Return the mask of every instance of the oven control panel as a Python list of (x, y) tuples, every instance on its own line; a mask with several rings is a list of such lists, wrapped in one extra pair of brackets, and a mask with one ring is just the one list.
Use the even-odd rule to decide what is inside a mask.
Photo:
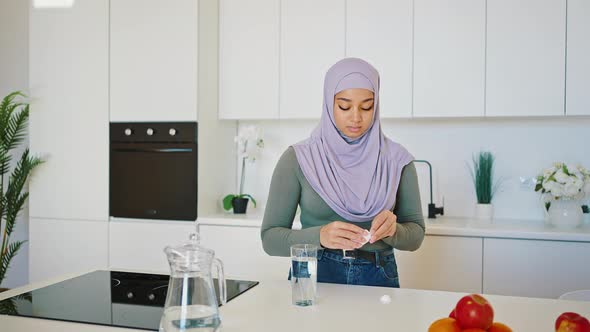
[(143, 123), (137, 122), (135, 123), (110, 123), (110, 141), (113, 142), (174, 142), (182, 142), (193, 143), (197, 142), (197, 122), (173, 122)]

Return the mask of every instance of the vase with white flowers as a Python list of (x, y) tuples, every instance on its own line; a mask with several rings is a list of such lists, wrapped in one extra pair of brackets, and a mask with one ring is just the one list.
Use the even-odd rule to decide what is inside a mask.
[(238, 134), (234, 140), (237, 145), (238, 157), (238, 161), (241, 165), (240, 172), (240, 180), (238, 188), (238, 194), (228, 194), (223, 199), (223, 208), (227, 211), (233, 210), (234, 213), (238, 214), (242, 214), (246, 213), (248, 201), (251, 201), (256, 208), (256, 200), (249, 194), (243, 192), (244, 188), (245, 176), (246, 162), (254, 163), (259, 156), (261, 151), (264, 146), (264, 142), (260, 128), (253, 125), (247, 125), (240, 128)]
[(583, 217), (583, 213), (581, 201), (586, 195), (590, 195), (590, 172), (585, 168), (580, 165), (567, 164), (560, 162), (556, 162), (550, 167), (544, 170), (542, 174), (538, 175), (535, 190), (543, 194), (543, 198), (547, 212), (548, 221), (551, 225), (568, 228), (575, 227), (582, 225)]

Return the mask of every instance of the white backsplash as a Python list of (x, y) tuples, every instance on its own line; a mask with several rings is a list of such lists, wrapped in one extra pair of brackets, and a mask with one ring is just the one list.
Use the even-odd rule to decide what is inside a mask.
[[(529, 184), (522, 185), (520, 178), (531, 179), (554, 161), (577, 162), (590, 169), (590, 117), (557, 117), (553, 118), (499, 118), (465, 119), (387, 119), (382, 121), (384, 134), (405, 146), (417, 159), (427, 159), (433, 166), (434, 201), (439, 207), (444, 196), (445, 216), (472, 217), (476, 199), (468, 168), (474, 154), (481, 150), (491, 150), (496, 158), (495, 176), (501, 179), (501, 184), (493, 200), (495, 218), (541, 220), (543, 216), (539, 195)], [(272, 173), (280, 156), (288, 146), (308, 137), (319, 121), (313, 120), (241, 121), (239, 125), (256, 124), (262, 128), (265, 141), (265, 147), (260, 158), (253, 164), (247, 164), (246, 171), (245, 191), (255, 197), (261, 209), (266, 204)], [(423, 210), (426, 215), (429, 196), (428, 167), (420, 162), (417, 166)]]

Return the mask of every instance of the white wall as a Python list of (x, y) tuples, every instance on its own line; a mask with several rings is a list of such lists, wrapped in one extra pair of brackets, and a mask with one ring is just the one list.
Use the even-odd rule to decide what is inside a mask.
[[(16, 90), (21, 90), (26, 93), (28, 86), (28, 6), (29, 2), (21, 0), (1, 0), (0, 5), (0, 98)], [(3, 287), (13, 288), (28, 283), (28, 243), (22, 247), (17, 256), (13, 259), (5, 280), (2, 284)], [(28, 239), (28, 207), (26, 204), (17, 220), (16, 226), (11, 237), (11, 241)], [(15, 152), (15, 159), (21, 155), (22, 149)], [(28, 145), (27, 140), (23, 146)]]
[[(521, 185), (520, 176), (532, 178), (555, 161), (579, 163), (590, 169), (590, 129), (590, 117), (557, 118), (477, 119), (395, 120), (383, 120), (383, 130), (387, 136), (407, 147), (416, 159), (427, 159), (433, 166), (434, 201), (439, 206), (444, 195), (445, 215), (465, 217), (471, 216), (476, 199), (467, 164), (471, 164), (472, 155), (482, 149), (493, 151), (497, 159), (496, 175), (504, 180), (493, 201), (496, 218), (523, 219), (543, 219), (543, 214), (538, 194), (532, 188)], [(283, 151), (290, 145), (308, 137), (317, 121), (291, 121), (240, 122), (240, 126), (248, 124), (258, 124), (264, 132), (265, 148), (256, 163), (247, 165), (246, 191), (252, 194), (262, 206), (266, 204), (271, 176), (275, 165)], [(424, 214), (429, 200), (428, 185), (428, 170), (425, 164), (417, 164)]]
[(198, 145), (199, 151), (198, 190), (198, 216), (204, 216), (221, 212), (221, 198), (225, 195), (234, 192), (234, 185), (236, 177), (236, 165), (234, 137), (236, 133), (237, 121), (218, 121), (218, 32), (219, 11), (218, 0), (199, 0), (199, 41), (198, 70), (199, 74), (198, 89), (198, 118), (199, 126)]

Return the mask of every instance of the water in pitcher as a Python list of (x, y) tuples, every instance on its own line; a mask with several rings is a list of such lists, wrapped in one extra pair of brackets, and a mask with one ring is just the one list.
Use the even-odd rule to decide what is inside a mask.
[(161, 323), (160, 331), (173, 332), (213, 332), (218, 331), (221, 322), (218, 315), (217, 311), (206, 305), (191, 305), (187, 306), (174, 306), (165, 309)]
[(317, 259), (314, 257), (292, 257), (292, 276), (291, 280), (292, 290), (292, 303), (299, 306), (309, 306), (314, 304), (316, 295), (317, 279)]

